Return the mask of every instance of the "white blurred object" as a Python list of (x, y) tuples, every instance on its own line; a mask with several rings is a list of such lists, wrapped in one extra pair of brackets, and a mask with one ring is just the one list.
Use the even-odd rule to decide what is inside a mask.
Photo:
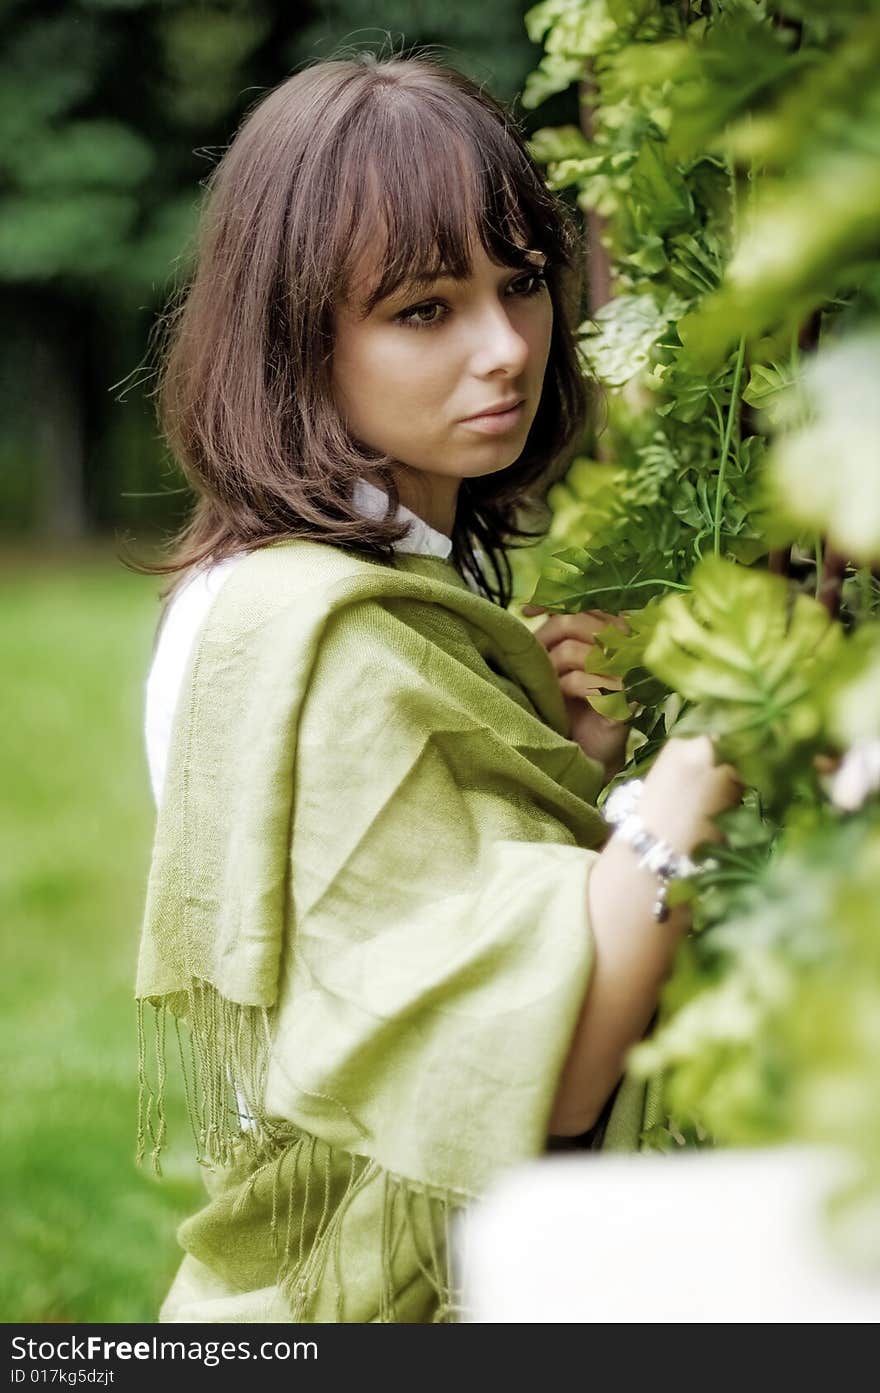
[(856, 811), (863, 806), (866, 800), (880, 789), (880, 740), (866, 740), (857, 742), (846, 752), (833, 776), (830, 786), (830, 797), (833, 804), (842, 811)]
[(679, 1155), (593, 1155), (548, 1157), (511, 1171), (456, 1223), (453, 1233), (453, 1253), (468, 1321), (483, 1323), (828, 1322), (874, 1322), (880, 1319), (880, 1272), (861, 1276), (838, 1263), (823, 1232), (822, 1200), (842, 1166), (836, 1154), (809, 1148), (781, 1147), (772, 1149), (683, 1153)]

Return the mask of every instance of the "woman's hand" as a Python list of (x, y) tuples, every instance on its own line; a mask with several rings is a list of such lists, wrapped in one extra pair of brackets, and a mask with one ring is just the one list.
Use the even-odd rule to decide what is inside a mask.
[[(587, 694), (623, 690), (619, 677), (586, 673), (585, 663), (591, 648), (595, 646), (594, 635), (612, 623), (626, 632), (627, 626), (621, 618), (600, 610), (590, 610), (577, 614), (553, 615), (535, 631), (535, 636), (545, 647), (558, 677), (569, 718), (571, 739), (580, 745), (585, 754), (603, 764), (606, 782), (623, 767), (629, 726), (626, 721), (607, 718), (593, 710)], [(526, 604), (521, 611), (528, 617), (545, 612), (545, 606)]]
[(739, 804), (744, 792), (744, 786), (735, 768), (729, 764), (717, 763), (714, 742), (710, 736), (704, 734), (690, 737), (671, 737), (666, 741), (645, 778), (639, 811), (648, 826), (659, 834), (677, 850), (689, 853), (699, 842), (723, 840), (714, 820), (718, 814)]

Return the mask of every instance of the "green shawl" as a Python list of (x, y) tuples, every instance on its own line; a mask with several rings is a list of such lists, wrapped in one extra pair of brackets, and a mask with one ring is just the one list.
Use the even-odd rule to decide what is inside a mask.
[[(595, 807), (601, 771), (567, 736), (565, 705), (547, 652), (517, 617), (472, 592), (449, 560), (398, 553), (393, 565), (326, 544), (293, 541), (261, 549), (243, 560), (223, 586), (194, 645), (177, 708), (156, 832), (137, 974), (140, 1080), (139, 1158), (150, 1140), (156, 1170), (165, 1140), (166, 1023), (174, 1024), (197, 1148), (211, 1202), (178, 1231), (186, 1256), (159, 1319), (186, 1321), (414, 1321), (455, 1319), (457, 1300), (448, 1229), (455, 1210), (480, 1195), (500, 1169), (544, 1152), (550, 1109), (589, 978), (592, 944), (587, 915), (587, 877), (606, 830)], [(642, 1122), (642, 1091), (630, 1087), (608, 1124), (609, 1145), (635, 1145)]]

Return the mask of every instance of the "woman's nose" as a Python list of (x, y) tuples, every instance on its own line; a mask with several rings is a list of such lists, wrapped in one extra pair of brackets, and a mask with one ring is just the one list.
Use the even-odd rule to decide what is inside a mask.
[(475, 342), (473, 370), (479, 376), (503, 369), (512, 376), (521, 373), (527, 365), (529, 350), (528, 342), (516, 328), (507, 309), (500, 304), (480, 314), (475, 323)]

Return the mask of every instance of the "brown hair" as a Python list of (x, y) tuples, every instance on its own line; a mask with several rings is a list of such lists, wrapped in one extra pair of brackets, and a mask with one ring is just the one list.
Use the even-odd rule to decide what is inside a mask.
[[(512, 540), (541, 536), (517, 524), (518, 508), (542, 505), (554, 463), (582, 426), (586, 388), (578, 365), (572, 328), (581, 288), (577, 232), (566, 206), (548, 191), (509, 113), (468, 78), (426, 56), (377, 57), (364, 51), (352, 57), (316, 61), (279, 85), (255, 105), (208, 180), (193, 277), (158, 327), (162, 346), (157, 389), (159, 426), (198, 499), (167, 560), (142, 568), (162, 575), (291, 537), (331, 542), (393, 559), (392, 544), (406, 534), (406, 525), (393, 520), (399, 500), (391, 459), (352, 439), (334, 405), (330, 380), (335, 302), (348, 295), (360, 253), (384, 244), (383, 270), (365, 309), (420, 272), (469, 275), (473, 230), (497, 263), (527, 270), (529, 250), (542, 252), (555, 317), (542, 397), (522, 454), (505, 471), (460, 481), (451, 558), (486, 597), (506, 606), (511, 599), (511, 571), (503, 547)], [(363, 518), (352, 505), (352, 488), (359, 475), (384, 489), (390, 500), (385, 520)], [(472, 550), (477, 545), (495, 572), (491, 583)]]

